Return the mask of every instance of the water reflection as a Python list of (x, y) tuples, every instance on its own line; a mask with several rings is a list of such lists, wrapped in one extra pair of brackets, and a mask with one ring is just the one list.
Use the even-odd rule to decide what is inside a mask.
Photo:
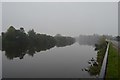
[[(54, 47), (55, 47), (55, 45), (51, 46), (35, 46), (37, 47), (33, 46), (23, 47), (22, 48), (18, 46), (15, 46), (15, 45), (11, 47), (12, 46), (7, 45), (7, 48), (4, 48), (3, 51), (5, 51), (5, 54), (7, 58), (11, 60), (18, 57), (19, 59), (23, 59), (26, 54), (27, 54), (33, 57), (34, 55), (35, 54), (37, 53), (35, 52), (45, 51), (50, 49)], [(61, 47), (64, 47), (70, 45), (74, 44), (72, 43), (73, 44), (69, 44), (67, 45), (67, 44), (63, 46), (63, 44), (60, 45), (59, 43), (60, 48)]]
[(47, 78), (81, 78), (79, 77), (88, 78), (93, 77), (95, 76), (91, 76), (85, 71), (81, 71), (82, 68), (89, 66), (87, 62), (90, 58), (96, 56), (96, 54), (93, 49), (95, 49), (91, 46), (81, 46), (77, 43), (74, 44), (69, 46), (59, 47), (61, 48), (53, 47), (46, 51), (36, 52), (35, 53), (34, 57), (30, 57), (26, 51), (26, 56), (25, 54), (24, 59), (20, 60), (19, 57), (15, 58), (12, 60), (7, 59), (7, 58), (4, 53), (6, 52), (3, 52), (3, 76), (7, 78), (10, 77), (23, 77), (21, 78), (28, 76), (26, 77), (42, 78), (46, 77)]

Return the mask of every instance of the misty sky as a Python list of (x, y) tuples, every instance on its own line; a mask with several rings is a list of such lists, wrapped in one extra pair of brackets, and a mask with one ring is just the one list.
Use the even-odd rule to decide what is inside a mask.
[(2, 3), (2, 30), (5, 31), (9, 28), (8, 27), (12, 25), (13, 26), (17, 29), (21, 28), (19, 27), (24, 27), (25, 31), (27, 31), (31, 29), (33, 29), (37, 32), (42, 33), (53, 35), (55, 35), (58, 33), (63, 35), (72, 36), (77, 36), (81, 34), (94, 34), (94, 33), (98, 34), (102, 34), (117, 35), (118, 33), (118, 8), (117, 3), (109, 2), (68, 2), (57, 2), (59, 3), (53, 2), (46, 2), (48, 3), (42, 2), (37, 3), (23, 2), (17, 2), (19, 3), (13, 2), (15, 3), (9, 2), (11, 3)]

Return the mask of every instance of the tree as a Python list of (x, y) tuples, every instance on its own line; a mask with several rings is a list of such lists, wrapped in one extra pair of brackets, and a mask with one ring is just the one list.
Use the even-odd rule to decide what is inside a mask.
[(55, 37), (61, 37), (63, 35), (59, 34), (56, 34)]
[(57, 47), (61, 47), (73, 44), (75, 41), (75, 39), (71, 37), (63, 36), (62, 36), (59, 34), (58, 34), (54, 37), (56, 41), (56, 45)]
[(73, 44), (75, 41), (75, 39), (71, 37), (61, 36), (59, 33), (58, 35), (54, 37), (49, 35), (36, 33), (33, 29), (28, 31), (28, 33), (25, 33), (25, 32), (24, 28), (20, 27), (22, 28), (16, 30), (13, 26), (10, 26), (10, 28), (8, 28), (7, 32), (2, 32), (2, 40), (3, 46), (2, 46), (3, 51), (6, 51), (6, 56), (10, 59), (14, 59), (12, 58), (19, 57), (20, 59), (24, 59), (23, 58), (25, 54), (30, 54), (28, 55), (34, 56), (34, 55), (36, 51), (38, 52), (49, 49), (55, 46), (55, 45), (58, 46), (65, 46)]
[(16, 29), (12, 26), (10, 26), (8, 30), (7, 28), (7, 32), (14, 32)]
[(24, 28), (21, 27), (20, 30), (20, 32), (25, 33)]

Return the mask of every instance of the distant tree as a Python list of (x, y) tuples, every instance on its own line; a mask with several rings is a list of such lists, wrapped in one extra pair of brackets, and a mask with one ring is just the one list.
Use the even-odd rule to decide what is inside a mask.
[(7, 30), (7, 32), (14, 32), (16, 29), (12, 26), (10, 26)]
[(21, 27), (20, 30), (22, 33), (25, 33), (24, 28)]
[(59, 34), (58, 34), (54, 37), (56, 41), (56, 46), (59, 47), (61, 47), (73, 44), (75, 41), (75, 39), (71, 37), (62, 36)]
[(35, 46), (37, 43), (36, 31), (35, 33), (33, 29), (31, 30), (29, 30), (28, 33), (28, 37), (29, 41), (28, 41), (30, 46)]
[[(17, 48), (15, 49), (24, 48), (26, 45), (27, 47), (27, 39), (28, 41), (26, 33), (22, 32), (24, 31), (21, 32), (20, 30), (16, 30), (13, 26), (10, 26), (10, 27), (7, 31), (6, 33), (2, 33), (2, 37), (3, 49), (6, 48)], [(23, 28), (23, 30), (24, 30), (24, 29)], [(9, 45), (9, 46), (8, 47), (8, 45)]]
[(56, 34), (55, 37), (61, 37), (63, 35), (59, 34)]
[(107, 41), (106, 41), (104, 36), (102, 36), (97, 44), (95, 44), (95, 50), (104, 49), (105, 50), (107, 46)]
[(98, 43), (101, 37), (100, 35), (95, 34), (93, 35), (80, 35), (78, 39), (77, 39), (80, 45), (92, 45), (93, 46)]
[(36, 32), (34, 32), (34, 29), (28, 31), (28, 36), (33, 37), (36, 35)]

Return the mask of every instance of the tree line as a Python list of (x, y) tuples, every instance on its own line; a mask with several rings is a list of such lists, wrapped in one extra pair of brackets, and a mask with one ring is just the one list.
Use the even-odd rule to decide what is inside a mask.
[(6, 32), (2, 32), (2, 51), (5, 51), (5, 55), (10, 59), (14, 59), (12, 58), (19, 57), (21, 59), (23, 58), (25, 54), (28, 54), (32, 56), (36, 53), (34, 52), (38, 52), (49, 49), (55, 46), (58, 47), (63, 47), (68, 45), (72, 45), (75, 41), (75, 39), (71, 37), (63, 36), (62, 36), (59, 34), (55, 35), (57, 36), (52, 36), (44, 34), (36, 33), (33, 29), (28, 31), (27, 34), (24, 29), (24, 28), (21, 27), (20, 29), (16, 29), (12, 26), (10, 26), (7, 30)]
[(92, 45), (93, 46), (97, 43), (99, 43), (99, 41), (101, 38), (101, 36), (96, 34), (92, 35), (79, 35), (78, 39), (77, 40), (80, 45)]

